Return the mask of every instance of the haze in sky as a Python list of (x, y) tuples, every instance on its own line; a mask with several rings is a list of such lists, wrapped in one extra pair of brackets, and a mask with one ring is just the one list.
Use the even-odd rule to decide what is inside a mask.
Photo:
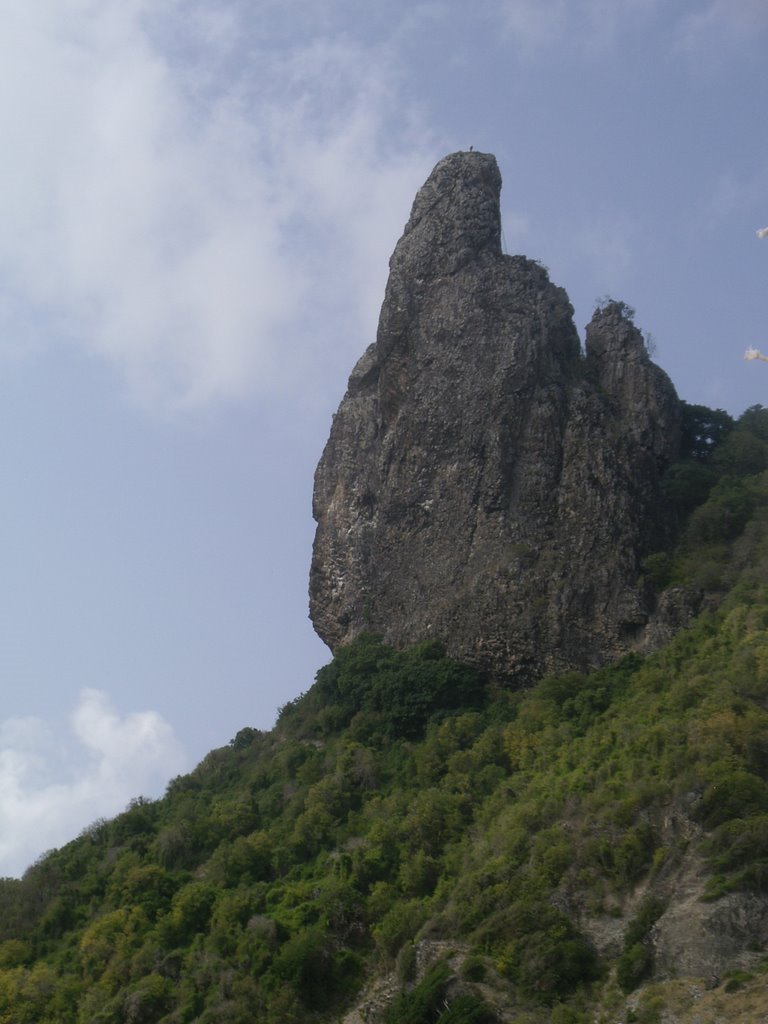
[(349, 371), (374, 336), (390, 256), (417, 190), (442, 155), (468, 147), (496, 153), (504, 179), (502, 205), (505, 251), (540, 259), (571, 297), (582, 330), (600, 296), (630, 303), (683, 398), (737, 413), (768, 396), (768, 371), (759, 360), (744, 361), (745, 348), (768, 348), (768, 245), (755, 236), (767, 219), (768, 5), (762, 0), (432, 0), (375, 4), (333, 0), (12, 0), (4, 5), (0, 52), (0, 459), (3, 471), (0, 678), (0, 874), (16, 874), (41, 853), (141, 794), (151, 796), (245, 726), (272, 727), (277, 707), (305, 690), (328, 655), (307, 621), (312, 476)]

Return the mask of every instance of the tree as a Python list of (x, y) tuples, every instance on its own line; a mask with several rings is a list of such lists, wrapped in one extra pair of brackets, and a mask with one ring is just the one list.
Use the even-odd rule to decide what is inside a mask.
[(734, 420), (728, 413), (721, 409), (714, 410), (702, 405), (691, 404), (682, 401), (682, 416), (681, 445), (683, 457), (706, 462), (712, 453), (734, 427)]

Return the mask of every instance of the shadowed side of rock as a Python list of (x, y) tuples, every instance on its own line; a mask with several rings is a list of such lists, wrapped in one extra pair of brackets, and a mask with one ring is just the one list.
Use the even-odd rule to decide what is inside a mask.
[(458, 153), (442, 159), (419, 192), (404, 233), (393, 254), (377, 338), (355, 367), (315, 476), (314, 510), (317, 526), (310, 581), (310, 612), (317, 632), (333, 650), (367, 629), (399, 647), (433, 637), (442, 640), (453, 655), (491, 669), (495, 674), (523, 680), (543, 671), (596, 665), (631, 646), (650, 614), (637, 569), (658, 524), (660, 474), (678, 452), (679, 403), (668, 377), (649, 361), (641, 335), (616, 303), (597, 314), (587, 332), (587, 355), (582, 357), (569, 299), (536, 262), (501, 252), (499, 200), (501, 179), (494, 157), (480, 153)]

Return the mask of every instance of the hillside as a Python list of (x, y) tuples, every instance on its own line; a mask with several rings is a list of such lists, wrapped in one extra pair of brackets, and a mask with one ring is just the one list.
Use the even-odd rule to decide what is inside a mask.
[(272, 732), (244, 729), (155, 801), (137, 800), (115, 820), (96, 822), (72, 843), (43, 857), (20, 879), (0, 882), (0, 1022), (47, 1024), (149, 1024), (335, 1021), (398, 1024), (510, 1022), (673, 1022), (755, 1021), (768, 1009), (768, 412), (756, 406), (734, 424), (726, 414), (688, 405), (683, 417), (683, 458), (668, 469), (661, 486), (673, 538), (642, 563), (648, 600), (689, 619), (668, 642), (646, 657), (635, 651), (594, 672), (550, 674), (525, 690), (511, 688), (449, 658), (435, 641), (396, 652), (370, 633), (341, 648), (307, 693), (284, 707)]

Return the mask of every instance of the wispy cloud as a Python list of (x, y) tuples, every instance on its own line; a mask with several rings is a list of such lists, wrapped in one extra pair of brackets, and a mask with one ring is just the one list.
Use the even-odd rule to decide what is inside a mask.
[(67, 734), (54, 730), (53, 725), (35, 717), (10, 719), (0, 723), (0, 875), (19, 875), (42, 851), (68, 842), (94, 819), (119, 813), (132, 798), (141, 795), (153, 796), (161, 792), (168, 780), (187, 767), (185, 755), (168, 724), (154, 711), (134, 712), (121, 717), (111, 706), (104, 693), (94, 690), (83, 690), (71, 717)]
[[(5, 144), (0, 176), (0, 312), (4, 337), (17, 348), (65, 339), (113, 361), (140, 399), (161, 405), (191, 405), (277, 385), (287, 363), (312, 362), (319, 335), (303, 331), (302, 312), (361, 292), (368, 297), (373, 264), (390, 246), (390, 234), (430, 161), (420, 131), (409, 130), (407, 109), (389, 53), (343, 35), (264, 39), (259, 12), (233, 1), (218, 5), (173, 2), (159, 15), (149, 0), (45, 0), (18, 8), (6, 17), (0, 48), (0, 129)], [(397, 143), (386, 142), (388, 121), (397, 115), (401, 128)]]

